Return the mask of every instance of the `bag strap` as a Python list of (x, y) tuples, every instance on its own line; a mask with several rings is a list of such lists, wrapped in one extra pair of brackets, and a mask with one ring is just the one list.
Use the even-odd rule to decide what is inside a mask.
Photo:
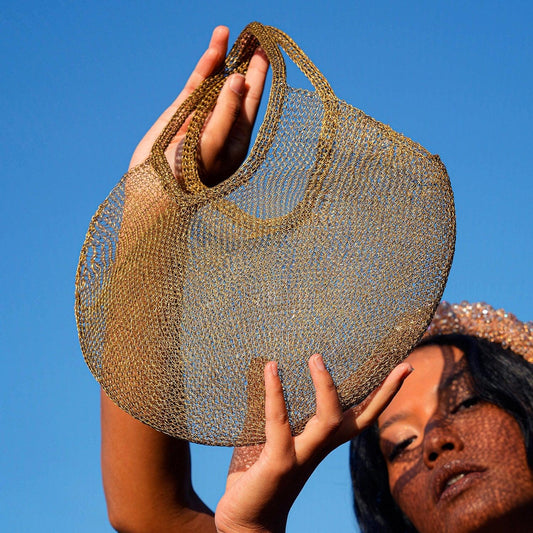
[[(251, 165), (247, 165), (247, 172), (252, 173), (264, 159), (274, 138), (287, 91), (285, 60), (281, 52), (281, 48), (314, 86), (324, 106), (324, 114), (317, 152), (317, 161), (315, 167), (315, 174), (320, 174), (329, 163), (333, 133), (336, 129), (338, 101), (328, 82), (312, 62), (290, 37), (279, 29), (252, 21), (240, 34), (227, 57), (221, 70), (206, 78), (200, 85), (182, 104), (154, 143), (151, 154), (151, 162), (160, 177), (165, 188), (181, 198), (185, 195), (205, 196), (210, 191), (222, 187), (226, 188), (228, 180), (212, 188), (208, 188), (201, 182), (198, 169), (197, 150), (202, 129), (209, 114), (216, 104), (217, 99), (227, 77), (236, 72), (245, 74), (254, 51), (258, 46), (262, 47), (270, 62), (272, 70), (272, 84), (266, 114), (261, 128), (267, 128), (268, 135), (262, 136), (265, 141), (259, 146), (254, 145), (250, 155)], [(176, 134), (190, 115), (193, 114), (187, 129), (183, 146), (182, 161), (183, 183), (178, 183), (166, 159), (164, 152)]]

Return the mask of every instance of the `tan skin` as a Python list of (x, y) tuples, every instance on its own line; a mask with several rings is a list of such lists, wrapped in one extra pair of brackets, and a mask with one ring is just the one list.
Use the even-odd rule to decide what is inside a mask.
[[(251, 466), (249, 461), (240, 468), (230, 467), (225, 493), (218, 504), (215, 516), (217, 530), (221, 533), (253, 532), (270, 533), (284, 531), (289, 510), (308, 478), (324, 457), (334, 449), (353, 438), (364, 429), (373, 423), (399, 390), (403, 382), (413, 369), (408, 363), (402, 363), (395, 368), (379, 388), (375, 391), (360, 405), (342, 412), (334, 384), (322, 361), (322, 357), (317, 354), (309, 359), (309, 369), (315, 387), (317, 410), (300, 435), (293, 437), (291, 433), (281, 385), (274, 362), (268, 363), (265, 369), (265, 388), (266, 442), (264, 447), (254, 447), (251, 451)], [(246, 448), (235, 449), (233, 463), (240, 463), (239, 456), (248, 452)]]
[(420, 533), (449, 532), (502, 531), (502, 527), (514, 532), (529, 531), (533, 522), (533, 475), (528, 465), (523, 435), (516, 420), (500, 408), (478, 399), (474, 391), (471, 378), (461, 351), (454, 347), (426, 346), (415, 350), (407, 360), (416, 369), (378, 420), (381, 450), (386, 460), (391, 494)]
[[(386, 459), (391, 493), (400, 507), (420, 533), (529, 532), (533, 521), (533, 477), (528, 465), (523, 435), (515, 419), (503, 410), (476, 397), (462, 352), (454, 347), (425, 346), (415, 350), (406, 360), (415, 369), (378, 419), (381, 451)], [(299, 473), (305, 472), (305, 477), (316, 465), (316, 458), (329, 452), (331, 442), (317, 441), (307, 452), (311, 458), (307, 463), (293, 459), (294, 453), (290, 447), (285, 454), (283, 445), (277, 447), (278, 461), (289, 465), (289, 470), (265, 469), (257, 479), (250, 476), (241, 478), (241, 491), (237, 495), (230, 484), (217, 509), (216, 520), (221, 532), (247, 532), (280, 533), (285, 530), (285, 521), (279, 516), (280, 508), (287, 514), (301, 484)], [(280, 411), (284, 402), (280, 394), (277, 399)], [(277, 492), (264, 485), (274, 486)]]
[[(241, 530), (241, 524), (260, 523), (266, 518), (262, 499), (257, 505), (253, 503), (264, 493), (270, 504), (267, 508), (267, 528), (253, 526), (253, 532), (283, 529), (290, 505), (315, 467), (328, 452), (373, 422), (395, 394), (410, 371), (409, 364), (400, 364), (364, 404), (342, 414), (334, 385), (319, 356), (313, 356), (308, 365), (315, 385), (318, 409), (302, 434), (295, 438), (291, 436), (281, 387), (275, 363), (270, 363), (265, 367), (267, 443), (253, 466), (246, 470), (235, 468), (228, 478), (225, 495), (217, 507), (216, 522), (212, 512), (201, 500), (192, 488), (189, 444), (160, 433), (143, 424), (121, 410), (101, 391), (102, 450), (101, 455), (104, 487), (110, 522), (119, 532), (204, 532)], [(230, 76), (203, 131), (199, 148), (203, 182), (211, 186), (230, 176), (242, 162), (246, 155), (268, 68), (268, 61), (262, 50), (257, 50), (251, 61), (246, 77), (236, 74)], [(219, 26), (214, 31), (209, 45), (179, 96), (149, 130), (133, 154), (129, 168), (142, 163), (148, 156), (155, 139), (182, 102), (206, 77), (217, 69), (226, 54), (229, 34), (227, 27)], [(175, 173), (179, 172), (177, 149), (185, 133), (186, 123), (165, 152), (168, 160)], [(135, 213), (137, 193), (127, 181), (123, 228), (128, 228), (128, 214)], [(261, 480), (261, 491), (248, 490)], [(284, 492), (281, 487), (286, 480), (290, 489)], [(156, 209), (165, 209), (163, 197)], [(271, 472), (277, 473), (265, 483), (265, 477)]]

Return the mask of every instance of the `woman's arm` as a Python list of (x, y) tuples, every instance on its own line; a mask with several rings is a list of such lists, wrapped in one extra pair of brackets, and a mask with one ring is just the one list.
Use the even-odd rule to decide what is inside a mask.
[[(187, 442), (162, 434), (136, 420), (121, 410), (102, 391), (101, 398), (102, 447), (102, 472), (109, 518), (114, 528), (121, 532), (215, 532), (213, 514), (195, 493), (192, 486), (189, 446)], [(206, 184), (213, 185), (230, 176), (242, 162), (246, 155), (268, 68), (268, 61), (263, 51), (258, 50), (252, 58), (246, 77), (239, 74), (232, 74), (223, 88), (201, 136), (199, 154)], [(136, 149), (131, 160), (130, 168), (143, 162), (150, 153), (153, 143), (180, 105), (204, 79), (218, 68), (226, 55), (229, 30), (221, 25), (215, 29), (208, 48), (199, 61), (180, 95), (152, 126)], [(129, 217), (146, 208), (137, 204), (143, 193), (134, 189), (134, 185), (126, 181), (126, 194), (121, 231), (127, 231)], [(165, 152), (170, 165), (176, 172), (180, 171), (178, 147), (185, 134), (187, 122), (177, 134)], [(122, 312), (118, 303), (117, 320), (128, 310)], [(164, 198), (161, 204), (158, 209), (164, 208)], [(119, 237), (118, 255), (121, 250)]]
[(102, 445), (101, 456), (103, 480), (109, 519), (113, 528), (122, 533), (175, 531), (184, 532), (215, 532), (213, 513), (196, 494), (192, 486), (189, 443), (163, 434), (136, 420), (118, 407), (102, 392), (101, 397), (101, 415)]

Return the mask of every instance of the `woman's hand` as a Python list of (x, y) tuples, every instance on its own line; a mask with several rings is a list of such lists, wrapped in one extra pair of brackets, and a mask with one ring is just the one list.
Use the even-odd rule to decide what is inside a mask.
[[(262, 49), (258, 48), (252, 58), (246, 76), (234, 74), (229, 77), (221, 91), (215, 107), (206, 124), (201, 136), (199, 150), (199, 158), (202, 168), (201, 178), (206, 185), (216, 185), (231, 175), (243, 161), (247, 153), (253, 128), (260, 102), (269, 65), (268, 60)], [(213, 32), (209, 46), (199, 61), (181, 93), (168, 109), (163, 113), (150, 129), (137, 147), (130, 162), (130, 168), (141, 163), (147, 158), (156, 139), (179, 107), (186, 99), (207, 77), (215, 72), (222, 64), (227, 52), (229, 32), (228, 27), (218, 26)], [(184, 124), (170, 144), (166, 151), (168, 161), (175, 174), (180, 174), (180, 143), (184, 138), (189, 120)]]
[(309, 366), (316, 393), (317, 412), (308, 422), (303, 432), (296, 437), (292, 437), (281, 385), (275, 361), (266, 364), (264, 374), (266, 394), (265, 409), (266, 421), (265, 425), (266, 441), (264, 447), (239, 448), (235, 450), (227, 481), (226, 490), (216, 509), (215, 524), (219, 533), (255, 532), (270, 533), (284, 532), (289, 510), (308, 478), (323, 458), (336, 447), (354, 437), (374, 421), (395, 395), (412, 369), (409, 364), (403, 363), (394, 369), (385, 381), (361, 404), (342, 413), (336, 389), (320, 355), (310, 357)]

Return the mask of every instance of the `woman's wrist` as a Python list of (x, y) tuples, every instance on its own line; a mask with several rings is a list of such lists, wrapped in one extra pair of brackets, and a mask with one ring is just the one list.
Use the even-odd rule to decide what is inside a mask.
[(236, 524), (230, 521), (220, 520), (215, 514), (215, 524), (217, 533), (285, 533), (285, 524), (273, 527), (269, 526), (268, 527), (263, 524), (253, 524), (251, 523), (246, 525)]

